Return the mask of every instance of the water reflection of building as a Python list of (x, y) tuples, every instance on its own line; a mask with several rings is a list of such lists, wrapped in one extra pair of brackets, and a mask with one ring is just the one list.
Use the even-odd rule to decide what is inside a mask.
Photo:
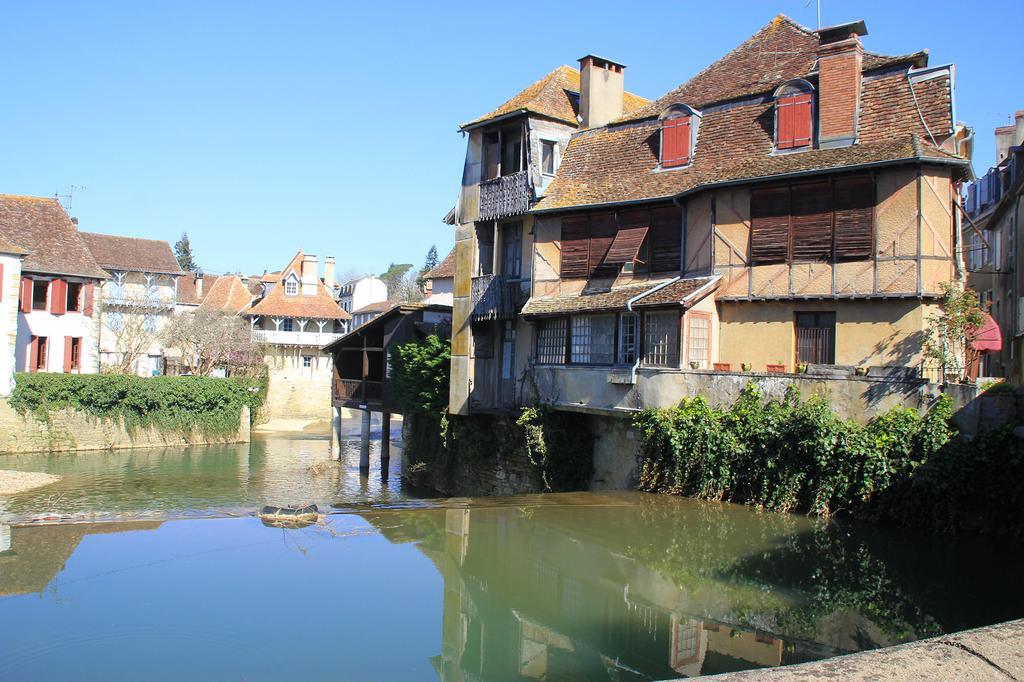
[(111, 523), (44, 525), (15, 527), (5, 526), (10, 534), (10, 543), (6, 551), (0, 551), (0, 597), (43, 592), (64, 568), (67, 562), (85, 536), (90, 535), (157, 529), (163, 522), (117, 522)]
[[(442, 680), (453, 682), (490, 679), (662, 679), (779, 665), (790, 660), (796, 652), (780, 639), (698, 615), (710, 611), (674, 582), (627, 554), (598, 527), (588, 531), (566, 514), (499, 508), (479, 508), (413, 512), (421, 525), (424, 514), (434, 514), (434, 526), (411, 533), (403, 520), (398, 536), (392, 515), (368, 516), (391, 541), (409, 541), (417, 536), (419, 548), (430, 557), (444, 577), (442, 651), (432, 662)], [(718, 595), (718, 606), (726, 606), (726, 598)], [(541, 524), (536, 513), (547, 513)]]

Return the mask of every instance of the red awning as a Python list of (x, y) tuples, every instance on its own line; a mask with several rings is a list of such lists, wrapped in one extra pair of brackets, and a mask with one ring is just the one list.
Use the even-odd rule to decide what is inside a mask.
[(974, 349), (980, 351), (999, 351), (1002, 347), (1002, 339), (1001, 332), (997, 324), (992, 317), (988, 313), (984, 313), (984, 321), (977, 333), (971, 344)]

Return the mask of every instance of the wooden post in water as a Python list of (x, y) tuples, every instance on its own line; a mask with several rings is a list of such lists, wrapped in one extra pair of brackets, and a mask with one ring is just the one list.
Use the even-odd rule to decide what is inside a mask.
[(332, 407), (331, 442), (331, 456), (333, 460), (341, 460), (342, 412), (340, 407), (336, 405)]
[(361, 429), (360, 452), (360, 461), (359, 466), (361, 475), (367, 475), (369, 470), (369, 455), (371, 420), (371, 413), (368, 407), (361, 410)]
[(388, 412), (382, 412), (381, 421), (381, 445), (380, 449), (381, 467), (381, 476), (385, 481), (388, 477), (390, 453), (390, 432), (391, 414)]

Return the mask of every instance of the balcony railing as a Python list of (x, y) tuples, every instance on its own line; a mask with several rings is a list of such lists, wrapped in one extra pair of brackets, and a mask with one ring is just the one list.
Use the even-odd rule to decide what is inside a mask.
[(522, 282), (518, 280), (511, 280), (499, 275), (487, 275), (473, 278), (471, 291), (472, 301), (472, 311), (471, 316), (474, 321), (488, 320), (506, 320), (513, 319), (520, 311), (526, 299), (522, 289)]
[(383, 393), (383, 382), (379, 381), (343, 379), (334, 377), (334, 399), (341, 401), (381, 401)]
[(492, 220), (524, 213), (529, 210), (530, 198), (530, 191), (527, 170), (480, 182), (479, 220)]
[(337, 333), (310, 331), (259, 330), (255, 328), (252, 332), (252, 342), (280, 345), (314, 346), (320, 347), (341, 337), (343, 334)]
[(148, 309), (172, 309), (175, 305), (174, 299), (163, 299), (156, 297), (134, 296), (129, 296), (113, 293), (104, 293), (102, 297), (105, 306), (112, 307), (147, 308)]

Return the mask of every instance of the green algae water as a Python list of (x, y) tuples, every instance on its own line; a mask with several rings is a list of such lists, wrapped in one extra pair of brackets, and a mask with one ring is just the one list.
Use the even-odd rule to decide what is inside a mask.
[[(240, 449), (216, 448), (155, 452), (80, 454), (71, 463), (59, 457), (17, 458), (22, 467), (63, 473), (77, 482), (45, 498), (41, 490), (6, 500), (0, 559), (0, 680), (524, 680), (640, 680), (665, 679), (810, 661), (1024, 616), (1021, 547), (989, 539), (954, 539), (753, 511), (748, 508), (636, 493), (578, 493), (478, 499), (416, 499), (378, 471), (363, 479), (348, 459), (330, 466), (325, 440), (276, 437)], [(333, 511), (315, 525), (292, 529), (269, 527), (249, 515), (259, 504), (314, 500)], [(41, 523), (35, 518), (73, 517), (86, 523)]]

